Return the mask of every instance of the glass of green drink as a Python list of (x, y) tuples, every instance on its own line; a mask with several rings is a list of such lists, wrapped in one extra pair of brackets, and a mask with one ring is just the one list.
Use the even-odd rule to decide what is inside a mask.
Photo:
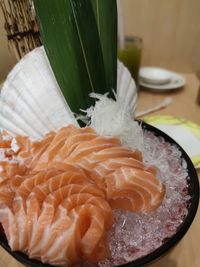
[(134, 37), (136, 36), (132, 37), (126, 37), (125, 39), (125, 43), (123, 48), (118, 47), (118, 57), (130, 71), (136, 83), (137, 88), (138, 86), (139, 71), (141, 59), (142, 45), (142, 39), (139, 37)]

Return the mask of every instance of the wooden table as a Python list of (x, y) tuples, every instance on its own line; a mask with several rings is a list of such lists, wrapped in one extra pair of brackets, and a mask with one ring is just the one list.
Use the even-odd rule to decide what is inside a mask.
[[(165, 108), (148, 115), (169, 115), (187, 119), (192, 121), (200, 125), (200, 104), (198, 104), (198, 98), (200, 82), (196, 75), (192, 74), (184, 74), (187, 83), (184, 88), (165, 93), (161, 93), (150, 91), (144, 88), (140, 88), (138, 101), (136, 113), (147, 109), (155, 106), (161, 102), (167, 97), (172, 97), (172, 103)], [(200, 178), (200, 170), (198, 170), (198, 174)], [(142, 117), (139, 118), (142, 119)]]
[[(187, 74), (185, 76), (187, 80), (187, 84), (184, 89), (179, 90), (175, 90), (170, 93), (160, 94), (147, 91), (141, 89), (139, 94), (138, 107), (138, 111), (141, 110), (146, 109), (155, 105), (164, 99), (164, 97), (169, 96), (173, 98), (173, 103), (166, 108), (152, 114), (157, 115), (171, 115), (183, 117), (193, 121), (200, 124), (200, 106), (196, 103), (199, 82), (194, 74)], [(186, 235), (183, 239), (172, 251), (157, 262), (149, 266), (151, 267), (200, 267), (200, 253), (199, 249), (200, 231), (200, 209), (199, 209), (196, 217), (191, 227)], [(23, 266), (11, 257), (0, 247), (0, 267), (21, 267)], [(199, 173), (198, 173), (200, 178), (200, 171)]]
[(187, 83), (183, 89), (173, 90), (171, 92), (163, 93), (152, 92), (146, 89), (141, 88), (139, 92), (139, 96), (137, 112), (143, 110), (153, 106), (159, 103), (166, 97), (170, 97), (174, 100), (169, 106), (162, 110), (153, 113), (153, 115), (171, 115), (176, 116), (187, 119), (200, 124), (200, 105), (198, 105), (197, 100), (198, 95), (199, 81), (197, 77), (193, 74), (185, 74), (185, 76)]

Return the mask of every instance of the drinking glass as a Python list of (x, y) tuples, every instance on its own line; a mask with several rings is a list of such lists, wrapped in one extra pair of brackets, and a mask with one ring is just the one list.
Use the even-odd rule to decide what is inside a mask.
[(140, 65), (142, 52), (142, 38), (135, 36), (131, 37), (126, 37), (125, 39), (125, 43), (123, 48), (118, 47), (118, 57), (124, 64), (129, 70), (136, 83), (137, 88), (138, 88), (138, 84), (139, 72)]

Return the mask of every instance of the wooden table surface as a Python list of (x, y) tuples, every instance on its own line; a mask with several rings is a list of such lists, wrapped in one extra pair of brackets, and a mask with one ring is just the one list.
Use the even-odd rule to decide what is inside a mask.
[[(173, 97), (173, 103), (166, 108), (162, 110), (153, 113), (153, 115), (170, 115), (182, 117), (197, 123), (200, 124), (200, 107), (197, 103), (197, 96), (198, 92), (199, 82), (197, 78), (194, 74), (185, 74), (187, 84), (184, 89), (178, 90), (174, 90), (169, 93), (153, 93), (147, 90), (141, 89), (139, 93), (138, 107), (138, 111), (146, 109), (155, 105), (161, 101), (167, 96)], [(200, 267), (200, 250), (199, 246), (200, 238), (200, 210), (199, 208), (196, 217), (192, 225), (189, 230), (185, 236), (181, 241), (172, 251), (155, 263), (150, 265), (150, 267)], [(20, 264), (1, 248), (0, 249), (0, 267), (21, 267), (24, 266)], [(197, 172), (200, 178), (200, 171)]]

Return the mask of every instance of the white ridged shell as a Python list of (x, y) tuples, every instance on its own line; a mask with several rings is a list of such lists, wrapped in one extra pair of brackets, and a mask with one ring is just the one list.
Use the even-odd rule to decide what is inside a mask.
[[(43, 47), (39, 47), (30, 52), (22, 59), (16, 65), (11, 71), (6, 80), (3, 86), (0, 97), (0, 128), (8, 131), (13, 134), (27, 135), (34, 139), (40, 138), (50, 131), (57, 130), (60, 128), (69, 124), (73, 124), (78, 125), (68, 105), (63, 97), (60, 89), (57, 83)], [(122, 100), (125, 105), (129, 105), (131, 112), (135, 111), (137, 96), (137, 92), (135, 84), (127, 68), (122, 63), (118, 61), (117, 97), (118, 99)]]
[(134, 114), (136, 108), (137, 98), (137, 91), (135, 82), (132, 77), (129, 71), (123, 64), (123, 63), (118, 60), (117, 79), (117, 98), (121, 100), (122, 102), (123, 103), (128, 106), (131, 113), (132, 114)]
[(43, 47), (41, 47), (33, 50), (17, 63), (8, 76), (3, 86), (0, 97), (0, 127), (14, 134), (21, 134), (28, 135), (35, 139), (42, 137), (46, 133), (53, 130), (56, 130), (71, 123), (76, 124), (77, 123), (70, 109), (62, 95), (51, 68)]

